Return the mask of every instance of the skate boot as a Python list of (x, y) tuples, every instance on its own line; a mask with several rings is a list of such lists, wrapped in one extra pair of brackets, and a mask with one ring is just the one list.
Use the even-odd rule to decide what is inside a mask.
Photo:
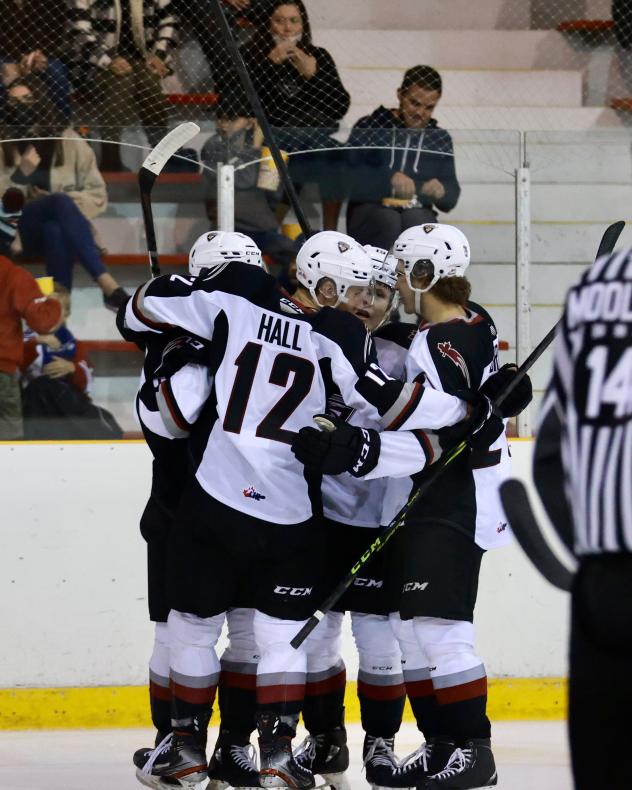
[(251, 790), (261, 787), (259, 780), (259, 772), (256, 761), (256, 753), (253, 745), (249, 743), (238, 743), (230, 738), (230, 733), (222, 730), (209, 764), (208, 775), (210, 782), (205, 790), (227, 790), (227, 788), (237, 788), (245, 790)]
[(482, 790), (486, 788), (494, 788), (497, 784), (497, 774), (490, 739), (471, 739), (466, 742), (463, 748), (455, 748), (444, 769), (430, 776), (422, 783), (418, 787), (424, 790)]
[(259, 746), (261, 765), (259, 774), (261, 786), (271, 788), (288, 788), (300, 790), (310, 790), (315, 787), (314, 774), (294, 761), (291, 744), (292, 736), (290, 727), (282, 723), (274, 713), (258, 715)]
[(154, 745), (153, 747), (145, 747), (136, 751), (133, 756), (133, 763), (138, 768), (142, 768), (150, 757), (155, 748), (159, 746), (162, 741), (166, 739), (169, 733), (165, 733), (157, 732)]
[(141, 783), (149, 787), (156, 788), (174, 787), (179, 788), (191, 788), (206, 779), (207, 766), (205, 753), (197, 736), (193, 735), (169, 733), (154, 750), (149, 752), (145, 749), (138, 750), (134, 755), (133, 761), (136, 766), (136, 776)]
[(454, 742), (435, 739), (431, 739), (414, 752), (400, 761), (393, 752), (393, 739), (377, 739), (367, 735), (365, 739), (364, 751), (367, 780), (372, 786), (373, 790), (389, 790), (393, 788), (415, 788), (431, 773), (436, 773), (445, 766), (454, 749)]
[(297, 764), (314, 774), (322, 775), (325, 785), (337, 790), (350, 790), (350, 786), (344, 774), (349, 766), (349, 751), (347, 745), (347, 735), (344, 726), (339, 726), (329, 732), (313, 736), (309, 735), (294, 752), (294, 758)]

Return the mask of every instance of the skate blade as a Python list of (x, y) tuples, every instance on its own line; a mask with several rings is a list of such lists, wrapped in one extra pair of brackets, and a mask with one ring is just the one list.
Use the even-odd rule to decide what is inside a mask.
[[(225, 781), (216, 779), (210, 779), (204, 790), (230, 790), (233, 786)], [(261, 790), (261, 785), (249, 786), (239, 785), (239, 790)]]
[(332, 788), (332, 790), (352, 790), (348, 780), (344, 772), (337, 772), (339, 773), (325, 774), (318, 774), (318, 776), (322, 776), (323, 782), (316, 784), (314, 790), (318, 788)]
[[(145, 773), (140, 768), (136, 768), (136, 777), (139, 782), (147, 787), (153, 788), (153, 790), (178, 790), (179, 787), (183, 790), (202, 790), (203, 783), (206, 781), (207, 776), (199, 774), (200, 778), (190, 779), (187, 777), (183, 779), (174, 779), (169, 782), (165, 782), (162, 777), (153, 776)], [(231, 786), (227, 785), (223, 786), (227, 788)]]
[(296, 790), (297, 786), (290, 776), (274, 769), (264, 769), (260, 772), (259, 779), (261, 787), (266, 788), (283, 788), (291, 790)]

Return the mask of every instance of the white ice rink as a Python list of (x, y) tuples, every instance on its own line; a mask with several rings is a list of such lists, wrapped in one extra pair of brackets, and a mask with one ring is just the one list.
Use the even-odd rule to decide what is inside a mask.
[[(4, 731), (0, 735), (0, 790), (141, 790), (131, 766), (131, 755), (135, 749), (150, 744), (153, 738), (152, 731), (139, 729), (109, 730)], [(493, 745), (499, 772), (498, 789), (503, 790), (571, 790), (572, 786), (564, 722), (499, 722), (493, 726)], [(362, 735), (358, 723), (348, 726), (352, 762), (348, 777), (353, 790), (364, 790), (368, 787), (361, 772), (361, 751)], [(398, 755), (404, 756), (418, 747), (419, 739), (414, 725), (405, 722), (398, 736), (396, 744)], [(215, 734), (213, 728), (210, 739), (212, 744)]]

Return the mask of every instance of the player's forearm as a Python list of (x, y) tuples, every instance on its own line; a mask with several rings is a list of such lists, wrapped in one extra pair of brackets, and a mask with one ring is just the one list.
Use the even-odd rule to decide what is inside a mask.
[(208, 295), (200, 291), (193, 291), (194, 278), (172, 275), (157, 278), (140, 287), (128, 302), (125, 313), (125, 324), (128, 329), (138, 332), (163, 332), (175, 327), (179, 327), (209, 341), (213, 337), (214, 319), (217, 312), (209, 302)]
[(385, 430), (436, 430), (456, 424), (466, 418), (468, 413), (467, 404), (459, 398), (424, 386), (420, 383), (408, 383), (404, 384), (398, 397), (389, 410), (383, 414), (381, 421)]
[(432, 462), (433, 452), (428, 437), (421, 431), (385, 431), (380, 434), (380, 450), (378, 464), (362, 479), (373, 479), (385, 477), (408, 477), (421, 471), (427, 464)]

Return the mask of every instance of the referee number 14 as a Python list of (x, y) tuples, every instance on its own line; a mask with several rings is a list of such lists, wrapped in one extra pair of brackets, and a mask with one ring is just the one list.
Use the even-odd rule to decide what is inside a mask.
[(613, 407), (613, 416), (620, 419), (632, 415), (632, 347), (626, 348), (608, 373), (609, 354), (612, 349), (605, 345), (599, 345), (594, 347), (586, 357), (586, 366), (590, 373), (587, 394), (585, 416), (590, 419), (595, 419), (601, 416), (602, 408), (609, 406)]

